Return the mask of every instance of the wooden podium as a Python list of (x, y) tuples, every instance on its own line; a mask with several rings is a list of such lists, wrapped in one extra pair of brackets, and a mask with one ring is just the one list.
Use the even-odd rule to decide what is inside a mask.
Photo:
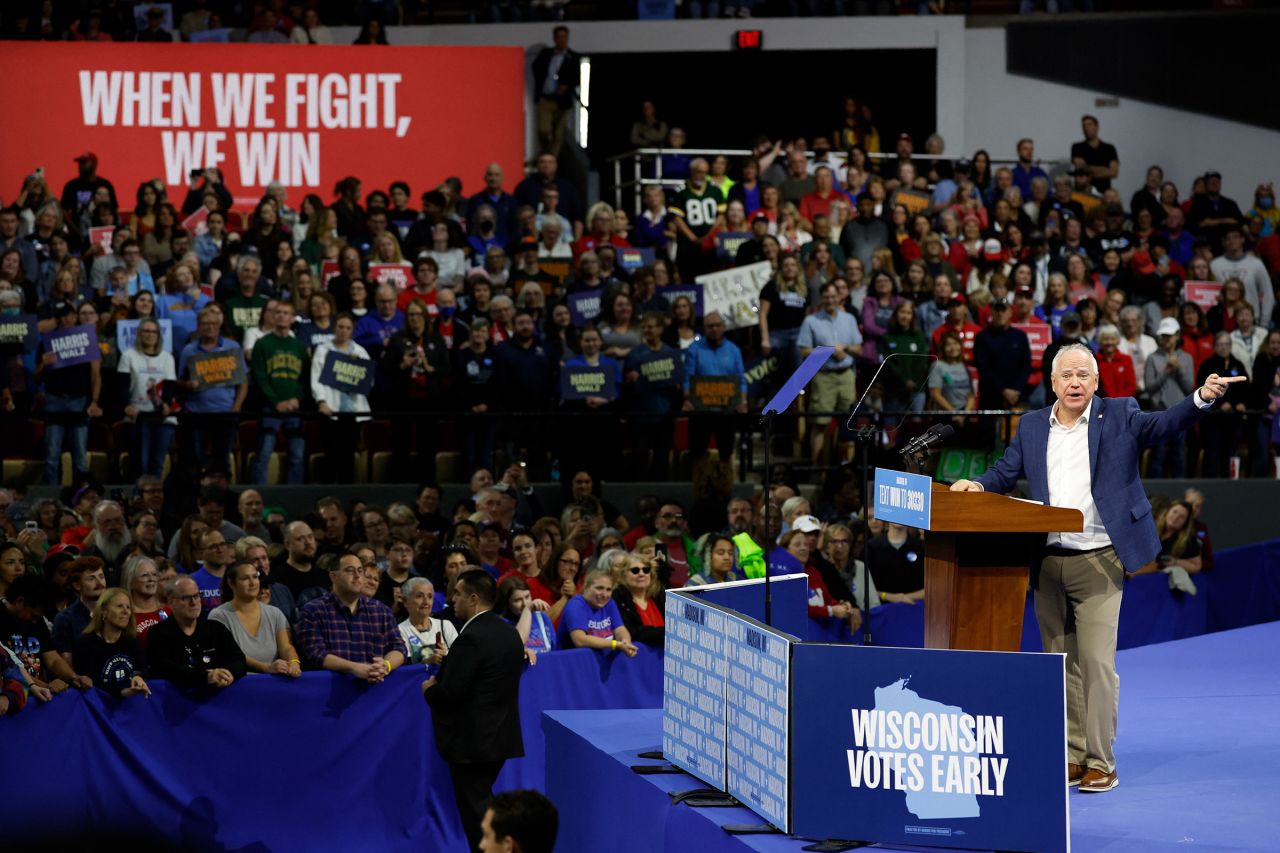
[(946, 485), (934, 483), (925, 558), (925, 648), (1016, 651), (1020, 649), (1029, 569), (1036, 550), (1049, 532), (1082, 532), (1084, 518), (1079, 510), (1047, 506), (986, 492), (951, 492)]

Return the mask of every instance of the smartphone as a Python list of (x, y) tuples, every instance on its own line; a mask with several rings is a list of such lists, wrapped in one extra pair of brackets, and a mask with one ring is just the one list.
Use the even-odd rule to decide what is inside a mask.
[(668, 562), (668, 546), (663, 543), (658, 543), (655, 547), (655, 556), (658, 561), (664, 563)]
[(35, 532), (39, 530), (39, 526), (37, 521), (33, 520), (27, 520), (24, 526), (25, 530)]

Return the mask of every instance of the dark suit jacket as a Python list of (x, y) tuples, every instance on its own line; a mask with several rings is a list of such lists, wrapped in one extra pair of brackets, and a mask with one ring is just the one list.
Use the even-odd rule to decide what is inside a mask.
[[(557, 86), (566, 86), (567, 92), (563, 95), (554, 96), (562, 108), (568, 108), (577, 97), (576, 91), (580, 83), (580, 54), (570, 49), (566, 53), (557, 73), (556, 82)], [(542, 49), (534, 60), (532, 68), (535, 85), (535, 98), (542, 96), (545, 81), (550, 68), (551, 60), (555, 53), (554, 47), (549, 46)]]
[(467, 625), (450, 648), (434, 686), (425, 692), (425, 700), (431, 708), (438, 750), (446, 761), (452, 763), (494, 762), (524, 755), (518, 704), (518, 689), (525, 658), (523, 644), (515, 628), (490, 611), (479, 615)]
[[(1088, 434), (1092, 492), (1097, 511), (1126, 571), (1132, 572), (1154, 559), (1161, 549), (1147, 496), (1138, 475), (1141, 449), (1167, 440), (1191, 427), (1204, 412), (1196, 406), (1194, 394), (1169, 410), (1158, 412), (1141, 412), (1135, 399), (1093, 397)], [(1047, 454), (1051, 406), (1022, 416), (1013, 442), (987, 472), (977, 479), (985, 490), (1002, 493), (1011, 491), (1022, 476), (1027, 479), (1031, 499), (1048, 504)]]

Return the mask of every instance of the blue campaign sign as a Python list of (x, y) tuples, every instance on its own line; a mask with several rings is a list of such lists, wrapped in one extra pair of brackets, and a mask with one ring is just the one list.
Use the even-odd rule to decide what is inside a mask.
[(724, 656), (726, 611), (685, 591), (673, 590), (667, 594), (664, 617), (665, 636), (662, 752), (668, 762), (723, 792), (726, 786), (726, 755), (725, 748), (727, 660)]
[[(134, 346), (137, 335), (137, 328), (142, 320), (120, 320), (116, 321), (117, 343), (118, 350), (122, 353)], [(158, 319), (161, 329), (161, 347), (164, 352), (173, 352), (172, 321), (169, 319)]]
[(39, 341), (38, 320), (37, 315), (25, 315), (19, 314), (0, 317), (0, 345), (20, 345), (24, 351), (34, 350)]
[(44, 333), (43, 338), (45, 352), (52, 353), (54, 358), (48, 369), (60, 369), (71, 366), (101, 360), (101, 354), (95, 325), (90, 324), (60, 329)]
[(653, 248), (645, 247), (646, 248), (626, 247), (616, 249), (617, 264), (623, 269), (630, 272), (645, 266), (651, 266), (654, 262), (656, 256)]
[(727, 792), (784, 833), (790, 829), (789, 747), (790, 743), (790, 669), (791, 647), (799, 639), (742, 616), (728, 616), (725, 621), (725, 648), (728, 659), (726, 736)]
[(703, 316), (704, 310), (702, 285), (696, 284), (685, 284), (681, 285), (670, 285), (660, 288), (657, 292), (665, 298), (672, 305), (676, 299), (682, 296), (687, 297), (691, 302), (694, 309), (694, 315), (698, 317)]
[(736, 258), (737, 253), (742, 244), (751, 240), (754, 236), (749, 232), (721, 232), (716, 235), (716, 255), (722, 259), (729, 260)]
[(598, 366), (578, 365), (568, 365), (561, 369), (561, 400), (581, 400), (591, 397), (599, 397), (610, 401), (618, 399), (617, 375), (613, 365), (603, 361)]
[(925, 529), (930, 528), (932, 481), (928, 476), (877, 468), (875, 472), (875, 517), (884, 521)]
[(568, 294), (566, 299), (574, 326), (581, 327), (588, 321), (596, 319), (601, 313), (601, 306), (603, 291), (602, 287)]
[(644, 347), (639, 347), (632, 351), (632, 357), (628, 361), (637, 368), (641, 378), (650, 389), (682, 387), (684, 379), (684, 368), (682, 356), (678, 350), (665, 348), (656, 352)]
[(366, 395), (372, 390), (376, 376), (375, 364), (372, 360), (348, 355), (332, 348), (327, 354), (319, 379), (319, 383), (343, 393)]
[(792, 833), (806, 837), (855, 839), (893, 844), (1064, 852), (1069, 850), (1065, 718), (1065, 657), (1057, 655), (797, 644), (792, 649)]

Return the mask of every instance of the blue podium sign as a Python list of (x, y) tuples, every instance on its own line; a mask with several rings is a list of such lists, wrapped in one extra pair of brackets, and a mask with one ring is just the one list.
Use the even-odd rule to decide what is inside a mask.
[(932, 481), (928, 476), (877, 468), (875, 474), (874, 512), (877, 519), (923, 529), (930, 528)]
[(730, 617), (725, 622), (726, 652), (729, 660), (727, 684), (727, 792), (783, 832), (789, 832), (790, 803), (789, 762), (790, 730), (790, 665), (791, 647), (799, 638), (775, 630), (753, 620)]
[(725, 717), (726, 680), (728, 663), (724, 653), (726, 610), (699, 600), (697, 596), (672, 590), (666, 597), (662, 751), (665, 758), (678, 768), (722, 791), (726, 786)]
[(1064, 656), (1056, 655), (797, 644), (792, 649), (792, 833), (806, 837), (873, 840), (881, 843), (1064, 852), (1069, 850), (1066, 764)]

